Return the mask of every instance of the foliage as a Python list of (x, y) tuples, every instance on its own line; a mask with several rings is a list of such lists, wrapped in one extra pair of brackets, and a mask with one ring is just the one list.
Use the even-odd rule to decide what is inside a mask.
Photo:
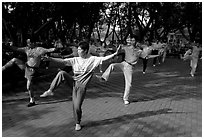
[(184, 36), (191, 41), (197, 40), (201, 40), (202, 32), (202, 2), (104, 2), (106, 3), (100, 2), (3, 2), (2, 7), (3, 39), (9, 38), (18, 42), (21, 46), (28, 36), (35, 36), (39, 41), (51, 40), (61, 38), (64, 42), (67, 41), (71, 42), (75, 39), (90, 39), (94, 32), (97, 33), (97, 39), (105, 41), (107, 38), (116, 39), (122, 41), (130, 34), (136, 37), (140, 41), (147, 39), (151, 40), (156, 39), (161, 39), (166, 38), (169, 32), (182, 31), (186, 28), (188, 29), (189, 36)]

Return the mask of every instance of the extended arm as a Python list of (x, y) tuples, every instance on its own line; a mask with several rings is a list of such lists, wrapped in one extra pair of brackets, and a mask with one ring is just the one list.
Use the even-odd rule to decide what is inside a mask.
[(50, 49), (46, 49), (46, 53), (52, 52), (56, 50), (56, 48), (48, 48)]
[(103, 61), (105, 61), (110, 59), (118, 54), (120, 49), (121, 49), (121, 46), (119, 46), (116, 51), (116, 52), (110, 55), (103, 57), (102, 58)]
[(74, 54), (72, 52), (71, 54), (62, 56), (62, 58), (69, 58), (74, 57)]
[(46, 61), (57, 62), (55, 63), (65, 64), (65, 63), (64, 59), (60, 58), (55, 58), (44, 56), (46, 57), (42, 57), (45, 58), (42, 60)]
[(25, 52), (25, 48), (27, 47), (22, 47), (20, 48), (13, 45), (13, 43), (12, 41), (9, 45), (9, 48), (14, 51)]

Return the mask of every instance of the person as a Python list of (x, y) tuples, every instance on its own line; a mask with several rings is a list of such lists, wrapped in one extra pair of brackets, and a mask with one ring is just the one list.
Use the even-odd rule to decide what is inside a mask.
[(163, 52), (162, 55), (162, 63), (164, 63), (166, 58), (168, 46), (166, 42), (165, 41), (162, 45)]
[[(70, 86), (69, 76), (72, 76), (72, 66), (64, 66), (66, 67), (61, 70), (60, 68), (59, 71), (55, 77), (50, 85), (49, 89), (39, 96), (42, 97), (53, 96), (54, 94), (54, 90), (56, 90), (61, 83), (65, 81), (68, 85), (70, 88), (69, 84)], [(62, 56), (63, 60), (65, 58), (77, 57), (79, 56), (77, 50), (78, 46), (77, 45), (73, 45), (72, 47), (71, 45), (72, 51), (72, 53), (71, 54)], [(96, 52), (90, 47), (89, 46), (89, 51), (88, 53), (94, 56), (97, 56), (97, 52)], [(102, 62), (98, 65), (101, 66), (99, 65), (103, 62), (101, 61)], [(64, 78), (61, 78), (62, 77)]]
[[(81, 125), (80, 125), (82, 114), (82, 104), (85, 97), (87, 86), (91, 79), (94, 73), (94, 71), (101, 61), (105, 61), (110, 59), (118, 54), (118, 52), (120, 49), (120, 47), (117, 48), (116, 52), (110, 55), (104, 57), (92, 56), (89, 52), (89, 43), (85, 41), (83, 41), (78, 44), (78, 53), (79, 57), (67, 58), (66, 59), (56, 58), (47, 57), (46, 60), (52, 61), (55, 62), (63, 63), (63, 64), (68, 66), (72, 66), (74, 75), (72, 76), (66, 76), (65, 74), (61, 74), (58, 78), (60, 80), (65, 80), (69, 81), (69, 87), (71, 87), (73, 88), (72, 92), (73, 108), (73, 113), (76, 125), (75, 124), (75, 129), (76, 131), (81, 130)], [(48, 92), (47, 96), (50, 95)]]
[(12, 50), (22, 52), (26, 54), (27, 56), (27, 62), (23, 62), (23, 61), (17, 58), (14, 58), (12, 59), (2, 67), (2, 71), (3, 71), (10, 67), (14, 64), (18, 64), (17, 65), (21, 70), (25, 70), (25, 77), (27, 80), (27, 88), (30, 100), (27, 106), (30, 107), (36, 105), (34, 98), (34, 93), (33, 88), (34, 88), (33, 84), (33, 80), (34, 80), (36, 76), (40, 65), (41, 59), (42, 56), (47, 53), (55, 51), (55, 48), (46, 49), (42, 47), (38, 47), (31, 39), (27, 39), (27, 45), (28, 46), (19, 48), (14, 46), (13, 47), (13, 42), (11, 42), (10, 47)]
[(140, 60), (141, 58), (143, 62), (143, 74), (145, 74), (147, 66), (148, 59), (150, 54), (151, 54), (152, 49), (150, 47), (149, 49), (150, 42), (149, 41), (145, 41), (145, 42), (142, 46), (141, 44), (142, 52), (140, 56)]
[(199, 57), (200, 52), (202, 49), (199, 44), (193, 43), (192, 44), (192, 48), (186, 51), (187, 52), (183, 55), (185, 56), (181, 58), (184, 60), (185, 60), (189, 59), (190, 61), (191, 72), (190, 73), (191, 76), (194, 77), (196, 70)]
[(159, 65), (160, 63), (159, 58), (162, 51), (161, 50), (159, 55), (159, 50), (160, 50), (162, 46), (161, 42), (157, 40), (157, 42), (155, 43), (153, 43), (152, 48), (152, 55), (158, 55), (158, 56), (153, 58), (153, 68), (154, 66), (155, 68), (157, 61)]
[(123, 61), (119, 63), (113, 63), (109, 65), (109, 66), (102, 75), (103, 76), (96, 75), (97, 78), (101, 81), (108, 81), (109, 77), (111, 73), (114, 69), (115, 67), (119, 67), (123, 72), (125, 79), (125, 88), (123, 97), (123, 101), (125, 105), (127, 105), (131, 102), (129, 102), (129, 97), (130, 89), (132, 84), (132, 80), (133, 68), (137, 62), (142, 51), (140, 48), (135, 48), (135, 42), (136, 44), (135, 38), (131, 37), (133, 36), (128, 36), (127, 40), (126, 38), (127, 45), (123, 46), (123, 51), (125, 54), (125, 56), (124, 61)]

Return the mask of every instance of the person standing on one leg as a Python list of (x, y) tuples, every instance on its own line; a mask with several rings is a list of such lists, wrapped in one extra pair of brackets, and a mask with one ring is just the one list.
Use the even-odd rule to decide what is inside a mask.
[(155, 67), (158, 61), (158, 65), (159, 63), (160, 65), (159, 56), (160, 58), (159, 51), (162, 47), (162, 45), (160, 41), (155, 42), (157, 43), (153, 43), (152, 48), (152, 55), (159, 55), (153, 58), (153, 67)]
[[(80, 126), (82, 114), (82, 110), (81, 108), (85, 97), (87, 86), (87, 85), (90, 81), (94, 73), (94, 71), (101, 61), (104, 61), (112, 58), (117, 55), (119, 50), (120, 50), (120, 47), (117, 48), (116, 52), (110, 55), (103, 57), (101, 57), (93, 56), (88, 53), (89, 51), (89, 43), (84, 41), (82, 42), (80, 42), (78, 48), (78, 53), (79, 57), (67, 58), (66, 59), (56, 58), (47, 57), (47, 60), (50, 61), (61, 63), (67, 66), (72, 66), (74, 75), (73, 77), (69, 76), (63, 76), (66, 74), (61, 74), (59, 78), (63, 80), (63, 79), (70, 80), (70, 86), (73, 86), (72, 98), (73, 102), (73, 113), (76, 125), (75, 126), (75, 130), (81, 130), (81, 124)], [(72, 82), (73, 80), (73, 84)]]
[(162, 45), (163, 50), (162, 61), (164, 63), (166, 58), (167, 50), (168, 45), (167, 44), (165, 41)]
[[(53, 96), (54, 94), (54, 90), (59, 87), (61, 83), (65, 81), (66, 81), (67, 85), (71, 88), (72, 88), (72, 85), (71, 85), (73, 81), (71, 81), (72, 79), (71, 80), (72, 75), (70, 73), (72, 72), (68, 72), (64, 70), (60, 70), (56, 76), (53, 80), (48, 90), (46, 91), (41, 95), (39, 96), (42, 97)], [(79, 46), (75, 45), (73, 47), (72, 45), (72, 50), (73, 52), (71, 54), (63, 56), (62, 58), (65, 59), (63, 58), (68, 58), (77, 57), (79, 56), (78, 53), (77, 51), (76, 53), (76, 49), (78, 49), (78, 47)], [(92, 56), (97, 56), (97, 54), (93, 48), (95, 46), (93, 46), (89, 48), (89, 54), (94, 55)], [(71, 67), (72, 69), (72, 66), (65, 66), (67, 67)], [(100, 62), (99, 67), (102, 63), (102, 60), (101, 63)]]
[(147, 66), (148, 58), (148, 57), (151, 53), (152, 50), (149, 48), (150, 44), (149, 41), (145, 41), (145, 45), (144, 43), (141, 47), (142, 47), (142, 52), (140, 56), (141, 60), (142, 58), (143, 64), (143, 74), (145, 74)]
[(190, 74), (193, 78), (196, 70), (199, 57), (200, 52), (202, 49), (198, 44), (192, 43), (192, 50), (190, 49), (185, 52), (187, 53), (185, 53), (183, 58), (181, 59), (186, 60), (188, 60), (189, 58), (190, 62), (191, 71)]
[(190, 73), (193, 78), (194, 76), (194, 75), (196, 71), (198, 61), (200, 52), (202, 49), (199, 44), (197, 44), (193, 43), (192, 59), (191, 62), (191, 72)]
[(125, 60), (123, 62), (119, 63), (113, 63), (109, 65), (109, 66), (104, 73), (100, 76), (97, 75), (95, 76), (101, 80), (107, 81), (108, 80), (111, 73), (114, 69), (115, 67), (119, 67), (123, 72), (125, 79), (125, 88), (123, 98), (124, 104), (126, 105), (130, 103), (129, 101), (129, 97), (130, 89), (132, 85), (132, 80), (133, 68), (137, 62), (142, 51), (140, 48), (135, 48), (135, 38), (129, 36), (126, 40), (127, 44), (122, 48), (125, 54)]
[(25, 70), (25, 77), (27, 80), (27, 88), (30, 99), (30, 101), (28, 105), (26, 106), (30, 107), (35, 105), (34, 95), (33, 88), (33, 80), (36, 76), (36, 72), (37, 72), (40, 65), (41, 60), (41, 56), (45, 54), (46, 53), (50, 52), (55, 51), (55, 48), (46, 49), (41, 47), (37, 47), (36, 45), (38, 44), (34, 44), (30, 39), (27, 39), (27, 47), (18, 48), (18, 47), (13, 46), (13, 43), (11, 43), (10, 47), (12, 50), (26, 53), (27, 57), (27, 62), (25, 63), (22, 61), (18, 59), (14, 58), (11, 60), (6, 64), (2, 67), (2, 71), (3, 71), (10, 67), (14, 64), (18, 64), (17, 65), (21, 70)]

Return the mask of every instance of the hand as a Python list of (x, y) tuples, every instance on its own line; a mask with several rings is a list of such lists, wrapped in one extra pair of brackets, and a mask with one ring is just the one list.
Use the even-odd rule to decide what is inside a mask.
[(13, 42), (9, 42), (10, 46), (13, 46)]
[(5, 43), (5, 44), (10, 47), (11, 46), (13, 46), (13, 42), (9, 42), (11, 41)]

